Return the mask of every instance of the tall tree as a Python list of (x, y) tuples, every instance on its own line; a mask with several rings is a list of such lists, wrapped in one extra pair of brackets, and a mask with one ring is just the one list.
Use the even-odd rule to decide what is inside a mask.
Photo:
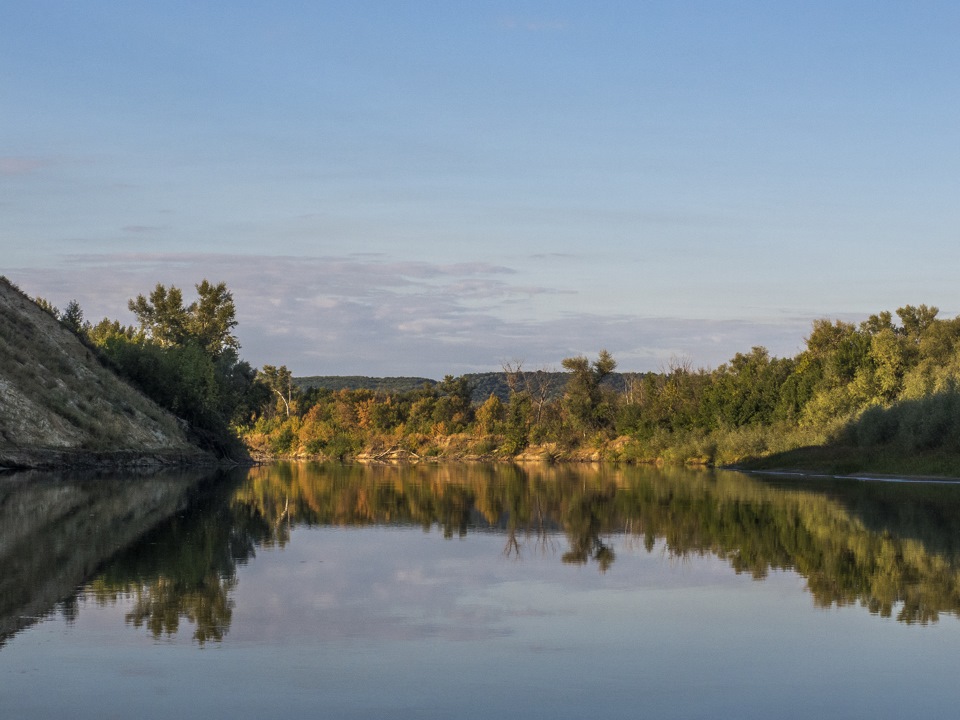
[(933, 324), (939, 311), (938, 307), (922, 304), (918, 306), (906, 305), (896, 311), (902, 323), (902, 334), (914, 344), (919, 344), (921, 335)]
[(175, 286), (167, 287), (159, 283), (148, 297), (139, 295), (128, 303), (145, 335), (161, 347), (179, 347), (191, 342), (197, 344), (210, 355), (217, 357), (228, 350), (238, 350), (239, 340), (231, 333), (237, 324), (235, 307), (232, 295), (223, 282), (214, 285), (205, 279), (195, 286), (199, 298), (185, 307), (181, 290)]
[(219, 355), (229, 349), (237, 350), (240, 346), (237, 338), (231, 333), (237, 325), (236, 314), (232, 293), (228, 291), (225, 282), (214, 285), (205, 279), (195, 286), (198, 294), (198, 299), (187, 308), (188, 318), (187, 330), (210, 354)]
[(294, 399), (295, 387), (292, 381), (292, 373), (285, 365), (281, 366), (264, 365), (257, 374), (257, 379), (264, 383), (282, 401), (287, 417), (291, 415)]
[[(230, 422), (246, 420), (262, 401), (263, 387), (254, 383), (254, 370), (237, 356), (238, 341), (231, 333), (236, 324), (232, 295), (223, 283), (214, 285), (205, 280), (196, 286), (199, 298), (188, 306), (184, 305), (183, 295), (179, 288), (158, 283), (149, 296), (139, 295), (127, 304), (139, 324), (138, 332), (106, 319), (94, 326), (83, 324), (87, 338), (113, 366), (159, 404), (186, 421), (199, 443), (222, 455), (240, 455), (236, 437), (230, 428)], [(77, 305), (77, 323), (82, 318)]]
[(181, 346), (185, 343), (189, 321), (187, 310), (183, 304), (182, 291), (173, 285), (168, 289), (159, 282), (147, 298), (141, 294), (128, 302), (128, 309), (134, 313), (143, 333), (149, 338), (162, 347)]
[(597, 360), (592, 363), (584, 356), (567, 358), (562, 361), (562, 366), (571, 373), (566, 386), (563, 403), (575, 427), (584, 433), (588, 430), (597, 428), (608, 420), (600, 411), (603, 400), (600, 382), (616, 368), (616, 362), (606, 349), (600, 351)]

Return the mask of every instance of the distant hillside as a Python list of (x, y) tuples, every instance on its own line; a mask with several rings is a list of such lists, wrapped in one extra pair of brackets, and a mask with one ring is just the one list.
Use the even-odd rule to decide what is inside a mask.
[(418, 377), (387, 377), (345, 376), (311, 376), (294, 378), (294, 384), (302, 390), (320, 388), (334, 391), (346, 389), (350, 390), (365, 389), (382, 392), (393, 393), (405, 392), (418, 389), (426, 385), (432, 386), (436, 384), (435, 380)]
[[(563, 395), (570, 373), (541, 371), (523, 372), (523, 377), (518, 379), (518, 389), (526, 389), (535, 395), (540, 395), (542, 387), (547, 400), (557, 400)], [(509, 396), (509, 387), (506, 374), (502, 372), (465, 374), (473, 389), (472, 400), (476, 403), (481, 403), (493, 394), (505, 401)], [(643, 377), (642, 373), (613, 373), (602, 380), (602, 385), (621, 393), (626, 392), (629, 382), (633, 379)]]
[[(345, 389), (350, 390), (365, 389), (388, 393), (401, 393), (419, 389), (425, 385), (432, 386), (438, 384), (435, 380), (418, 377), (317, 376), (294, 378), (294, 383), (302, 390), (321, 388), (334, 391)], [(472, 389), (471, 399), (475, 404), (483, 403), (492, 393), (505, 401), (509, 398), (510, 389), (505, 372), (485, 372), (464, 374)], [(570, 373), (562, 372), (530, 371), (524, 373), (528, 389), (538, 395), (542, 387), (548, 399), (553, 400), (561, 397)], [(625, 392), (630, 381), (643, 375), (636, 373), (613, 373), (605, 379), (603, 384), (621, 393)], [(524, 379), (520, 379), (519, 389), (523, 388)]]
[(35, 467), (81, 464), (167, 462), (208, 458), (188, 441), (177, 420), (107, 369), (76, 336), (4, 278), (0, 276), (0, 468)]

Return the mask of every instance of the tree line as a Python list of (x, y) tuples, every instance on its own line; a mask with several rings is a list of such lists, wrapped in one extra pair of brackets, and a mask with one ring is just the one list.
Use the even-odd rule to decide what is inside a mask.
[(347, 457), (363, 453), (376, 458), (400, 451), (414, 455), (488, 455), (508, 457), (535, 450), (547, 457), (595, 457), (600, 459), (726, 464), (810, 445), (843, 444), (860, 447), (889, 446), (906, 453), (945, 452), (960, 455), (958, 380), (960, 376), (960, 319), (939, 319), (937, 307), (906, 305), (894, 313), (881, 312), (860, 323), (816, 319), (802, 351), (793, 357), (777, 358), (758, 345), (714, 369), (694, 369), (689, 362), (673, 362), (664, 372), (624, 375), (620, 388), (608, 384), (617, 362), (603, 349), (594, 360), (584, 356), (562, 359), (564, 381), (558, 393), (553, 372), (526, 370), (517, 362), (503, 366), (507, 395), (492, 392), (483, 402), (472, 402), (469, 376), (447, 377), (439, 383), (407, 391), (298, 389), (292, 378), (283, 392), (288, 401), (264, 407), (242, 431), (249, 445), (265, 455)]
[(659, 373), (616, 374), (617, 361), (604, 349), (593, 359), (580, 355), (561, 360), (562, 373), (524, 368), (522, 362), (510, 362), (482, 400), (477, 400), (475, 376), (448, 377), (404, 391), (381, 387), (336, 390), (299, 382), (285, 365), (264, 365), (258, 371), (239, 358), (234, 300), (225, 284), (203, 281), (195, 286), (197, 298), (187, 304), (180, 289), (157, 284), (153, 291), (128, 301), (137, 323), (130, 327), (106, 318), (94, 325), (86, 322), (75, 300), (62, 313), (43, 299), (37, 301), (98, 352), (103, 360), (188, 424), (199, 441), (223, 454), (237, 453), (239, 440), (260, 457), (375, 458), (453, 456), (513, 457), (534, 452), (545, 457), (727, 464), (813, 445), (843, 444), (862, 448), (887, 447), (902, 453), (960, 455), (960, 318), (940, 319), (937, 307), (906, 305), (893, 313), (881, 312), (858, 324), (822, 319), (814, 321), (803, 350), (793, 357), (775, 357), (758, 345), (714, 369), (694, 369), (690, 362), (675, 362)]

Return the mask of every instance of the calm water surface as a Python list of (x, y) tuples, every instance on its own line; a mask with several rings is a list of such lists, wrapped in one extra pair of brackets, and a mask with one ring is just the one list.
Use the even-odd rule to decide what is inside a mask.
[(757, 477), (728, 472), (567, 467), (451, 466), (366, 468), (307, 465), (270, 466), (226, 475), (70, 478), (23, 474), (0, 478), (0, 718), (222, 717), (435, 718), (508, 717), (599, 718), (852, 718), (955, 717), (960, 695), (955, 675), (960, 639), (960, 486)]

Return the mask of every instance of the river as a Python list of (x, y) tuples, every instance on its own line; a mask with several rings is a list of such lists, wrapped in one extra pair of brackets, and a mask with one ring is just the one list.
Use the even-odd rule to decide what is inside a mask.
[(272, 465), (228, 472), (78, 477), (37, 473), (0, 476), (0, 718), (259, 718), (283, 715), (330, 718), (474, 718), (487, 717), (612, 718), (850, 718), (953, 717), (958, 703), (955, 662), (960, 650), (960, 485), (746, 475), (727, 471), (585, 466), (439, 465), (388, 466), (304, 464)]

